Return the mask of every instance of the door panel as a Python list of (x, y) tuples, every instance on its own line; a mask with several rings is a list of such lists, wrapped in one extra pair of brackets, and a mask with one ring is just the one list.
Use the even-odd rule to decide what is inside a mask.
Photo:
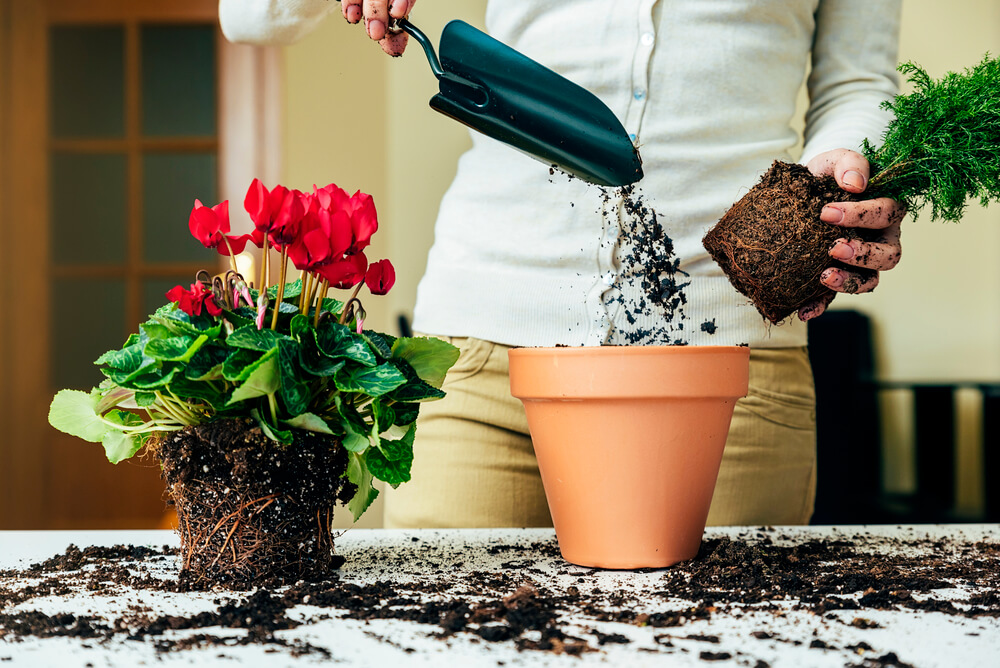
[[(114, 528), (159, 526), (166, 509), (156, 463), (147, 459), (110, 465), (100, 446), (61, 434), (47, 425), (48, 404), (57, 388), (90, 389), (103, 377), (92, 361), (105, 351), (120, 345), (147, 315), (165, 302), (164, 292), (175, 284), (190, 284), (197, 270), (220, 267), (216, 254), (201, 247), (188, 233), (187, 217), (195, 197), (214, 204), (221, 198), (243, 197), (220, 188), (238, 173), (244, 189), (254, 175), (276, 180), (274, 172), (243, 173), (263, 162), (255, 151), (242, 166), (225, 160), (220, 134), (245, 146), (275, 146), (261, 130), (275, 126), (223, 102), (227, 91), (237, 86), (259, 116), (279, 111), (261, 92), (277, 89), (271, 51), (226, 45), (216, 25), (217, 0), (0, 0), (0, 251), (0, 309), (0, 528)], [(219, 67), (223, 65), (234, 70), (222, 88)]]

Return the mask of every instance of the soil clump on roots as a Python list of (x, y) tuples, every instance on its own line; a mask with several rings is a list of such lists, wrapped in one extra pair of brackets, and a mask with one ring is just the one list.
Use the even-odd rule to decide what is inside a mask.
[(763, 317), (776, 325), (807, 303), (833, 292), (819, 282), (821, 273), (828, 267), (841, 267), (862, 275), (873, 272), (844, 264), (830, 257), (829, 251), (837, 239), (855, 237), (871, 241), (881, 233), (877, 230), (846, 229), (820, 221), (819, 214), (824, 205), (834, 202), (858, 201), (868, 196), (851, 194), (841, 189), (832, 176), (816, 177), (804, 166), (775, 161), (754, 187), (728, 210), (724, 216), (703, 238), (704, 247), (723, 270), (735, 288), (751, 300)]
[(335, 503), (349, 501), (356, 487), (343, 476), (348, 466), (348, 453), (335, 438), (296, 429), (293, 443), (284, 446), (268, 439), (250, 419), (227, 419), (185, 429), (167, 437), (155, 448), (169, 496), (177, 509), (182, 581), (193, 587), (221, 584), (236, 588), (325, 578), (344, 561), (335, 554), (331, 526)]

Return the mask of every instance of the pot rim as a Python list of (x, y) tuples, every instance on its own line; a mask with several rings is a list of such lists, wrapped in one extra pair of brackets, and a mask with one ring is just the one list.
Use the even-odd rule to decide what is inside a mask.
[(641, 346), (626, 345), (622, 346), (565, 346), (551, 347), (541, 346), (517, 347), (509, 349), (509, 354), (519, 356), (550, 355), (635, 355), (682, 354), (695, 355), (745, 352), (748, 356), (751, 349), (748, 345), (728, 346), (699, 346), (661, 345)]

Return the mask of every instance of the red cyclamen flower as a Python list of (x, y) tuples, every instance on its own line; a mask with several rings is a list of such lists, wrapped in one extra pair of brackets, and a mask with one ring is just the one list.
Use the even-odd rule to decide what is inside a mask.
[(393, 266), (387, 258), (373, 263), (369, 266), (365, 275), (365, 282), (370, 291), (374, 295), (386, 295), (392, 287), (395, 281), (395, 271)]
[(203, 307), (211, 316), (218, 316), (222, 311), (221, 307), (216, 303), (213, 293), (200, 282), (194, 282), (188, 290), (179, 285), (166, 292), (166, 297), (172, 302), (177, 303), (179, 308), (190, 315), (200, 315)]
[[(232, 236), (228, 234), (230, 230), (230, 223), (228, 209), (228, 200), (208, 209), (196, 198), (194, 206), (189, 217), (189, 228), (193, 236), (207, 248), (216, 249), (220, 255), (229, 255), (230, 247), (234, 255), (243, 252), (249, 235)], [(224, 243), (224, 239), (228, 240), (229, 244)]]
[(294, 241), (298, 233), (299, 224), (308, 207), (307, 197), (302, 193), (277, 184), (270, 192), (256, 177), (245, 195), (244, 206), (254, 223), (255, 229), (248, 238), (258, 247), (263, 248), (265, 238), (270, 237), (271, 242), (279, 246)]
[(350, 222), (352, 238), (349, 252), (354, 253), (362, 251), (369, 245), (371, 237), (378, 229), (377, 213), (373, 199), (370, 195), (357, 191), (353, 196), (348, 196), (346, 192), (334, 184), (330, 184), (322, 188), (314, 188), (314, 196), (319, 202), (321, 207), (332, 211), (341, 210), (346, 214)]

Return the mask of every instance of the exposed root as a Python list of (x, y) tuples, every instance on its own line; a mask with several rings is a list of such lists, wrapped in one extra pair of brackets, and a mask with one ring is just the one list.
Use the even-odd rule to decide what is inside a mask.
[(344, 478), (348, 461), (345, 449), (336, 441), (308, 432), (299, 432), (291, 446), (281, 446), (269, 440), (248, 420), (223, 420), (184, 430), (162, 444), (158, 451), (169, 493), (175, 501), (182, 547), (182, 578), (189, 586), (204, 587), (220, 584), (239, 587), (312, 580), (325, 577), (343, 561), (333, 551), (331, 528), (334, 504), (350, 499), (355, 487)]

